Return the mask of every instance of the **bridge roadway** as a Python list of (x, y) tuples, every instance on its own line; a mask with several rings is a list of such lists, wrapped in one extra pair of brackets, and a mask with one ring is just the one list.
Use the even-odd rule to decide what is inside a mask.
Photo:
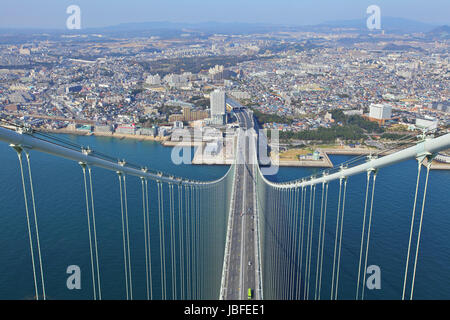
[(257, 260), (257, 235), (255, 230), (256, 224), (256, 212), (254, 204), (254, 191), (253, 168), (250, 161), (251, 157), (249, 140), (246, 138), (245, 131), (253, 127), (253, 123), (251, 117), (246, 110), (236, 112), (242, 130), (238, 137), (240, 139), (238, 153), (235, 184), (234, 191), (234, 201), (230, 219), (232, 219), (231, 237), (228, 260), (228, 270), (226, 270), (226, 289), (224, 295), (224, 300), (239, 300), (248, 299), (248, 289), (252, 289), (252, 299), (259, 298), (259, 288), (257, 274), (256, 270), (260, 264)]

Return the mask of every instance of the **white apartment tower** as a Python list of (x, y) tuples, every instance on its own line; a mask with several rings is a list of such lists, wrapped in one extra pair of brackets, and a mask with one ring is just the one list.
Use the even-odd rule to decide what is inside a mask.
[(210, 96), (211, 112), (211, 117), (222, 115), (226, 114), (226, 95), (224, 91), (218, 90), (214, 90), (216, 91), (211, 92)]
[(214, 90), (216, 91), (211, 92), (210, 96), (211, 118), (216, 124), (224, 124), (226, 121), (226, 95), (224, 91), (218, 90)]

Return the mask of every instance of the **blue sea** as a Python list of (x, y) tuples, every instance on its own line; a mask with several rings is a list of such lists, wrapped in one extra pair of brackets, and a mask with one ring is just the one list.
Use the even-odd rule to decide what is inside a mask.
[[(90, 272), (90, 257), (82, 171), (78, 163), (33, 151), (31, 155), (47, 299), (92, 299), (92, 282)], [(377, 180), (368, 265), (378, 265), (381, 271), (381, 290), (366, 290), (366, 299), (397, 299), (401, 298), (417, 170), (417, 162), (411, 160), (380, 170)], [(24, 203), (20, 174), (16, 153), (5, 143), (0, 144), (0, 299), (33, 299), (34, 288)], [(450, 299), (450, 171), (432, 171), (430, 175), (422, 231), (414, 294), (414, 299)], [(125, 299), (125, 281), (123, 271), (122, 230), (118, 179), (115, 173), (95, 168), (93, 174), (99, 257), (103, 299)], [(109, 155), (179, 176), (202, 180), (212, 180), (222, 177), (229, 169), (225, 166), (208, 166), (174, 165), (171, 160), (172, 149), (164, 147), (158, 143), (100, 137), (73, 136), (67, 135), (65, 139)], [(354, 299), (357, 275), (366, 179), (365, 174), (349, 178), (344, 222), (339, 291), (339, 299)], [(141, 186), (139, 178), (129, 177), (128, 182), (128, 193), (134, 297), (138, 299), (146, 299), (144, 244), (142, 214)], [(337, 182), (330, 184), (328, 213), (325, 240), (325, 249), (322, 297), (328, 300), (330, 288), (338, 187)], [(275, 181), (287, 181), (314, 173), (318, 169), (302, 168), (280, 168), (279, 174), (268, 178)], [(82, 290), (68, 290), (66, 286), (67, 275), (66, 270), (69, 265), (79, 265), (82, 273)], [(156, 188), (151, 187), (151, 210), (156, 211), (157, 205)], [(157, 225), (152, 225), (151, 241), (156, 245), (159, 239), (156, 231)], [(330, 160), (335, 164), (348, 160), (348, 156), (332, 156)], [(159, 275), (154, 275), (157, 288)], [(155, 254), (152, 261), (159, 261)]]

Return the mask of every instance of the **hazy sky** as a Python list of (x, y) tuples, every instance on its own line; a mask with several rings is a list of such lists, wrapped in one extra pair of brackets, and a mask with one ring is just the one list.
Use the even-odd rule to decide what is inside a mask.
[(14, 27), (53, 28), (65, 28), (67, 16), (66, 9), (69, 5), (76, 4), (81, 8), (82, 22), (82, 28), (106, 26), (129, 22), (163, 21), (180, 22), (204, 22), (208, 21), (227, 22), (259, 22), (296, 25), (315, 24), (327, 21), (366, 18), (366, 8), (373, 4), (380, 6), (382, 16), (398, 17), (438, 24), (450, 24), (450, 0), (444, 0), (333, 0), (69, 0), (1, 0), (0, 11), (0, 28)]

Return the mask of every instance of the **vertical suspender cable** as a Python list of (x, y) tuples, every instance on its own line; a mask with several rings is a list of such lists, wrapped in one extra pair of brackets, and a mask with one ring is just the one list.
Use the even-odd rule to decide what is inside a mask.
[(290, 231), (290, 208), (291, 190), (287, 189), (285, 192), (287, 200), (283, 203), (285, 204), (284, 209), (282, 215), (283, 219), (284, 233), (284, 237), (283, 243), (287, 244), (285, 247), (284, 252), (285, 262), (284, 271), (283, 284), (284, 282), (283, 300), (287, 300), (289, 285), (288, 279), (289, 273), (290, 257), (289, 257), (287, 249), (290, 243), (289, 237)]
[(200, 191), (198, 187), (196, 188), (195, 199), (196, 203), (195, 218), (195, 239), (196, 243), (195, 258), (197, 266), (196, 272), (197, 284), (197, 299), (200, 299), (200, 280), (201, 276), (200, 271), (200, 258), (199, 253), (200, 247), (200, 243), (199, 216), (200, 208), (199, 195)]
[(268, 204), (266, 200), (267, 209), (263, 211), (259, 211), (259, 214), (257, 222), (259, 223), (259, 227), (262, 233), (260, 245), (260, 249), (262, 253), (261, 259), (261, 263), (267, 267), (265, 268), (261, 268), (261, 277), (265, 284), (266, 292), (269, 297), (272, 297), (273, 293), (272, 280), (272, 263), (273, 259), (272, 252), (272, 245), (273, 243), (271, 231), (271, 220), (273, 216), (275, 199), (274, 195), (274, 191), (272, 187), (267, 187), (267, 197), (274, 199)]
[(171, 236), (171, 249), (172, 279), (172, 291), (173, 289), (172, 295), (173, 299), (177, 299), (177, 286), (176, 267), (175, 246), (175, 234), (174, 230), (175, 226), (175, 219), (174, 215), (175, 210), (174, 205), (175, 205), (174, 200), (174, 195), (173, 184), (169, 184), (170, 200), (170, 208)]
[[(277, 244), (278, 244), (278, 255), (276, 273), (278, 275), (277, 288), (277, 298), (281, 297), (282, 290), (283, 290), (282, 286), (283, 284), (281, 281), (282, 264), (282, 260), (283, 254), (281, 245), (283, 241), (279, 240)], [(284, 205), (283, 197), (284, 193), (283, 194), (283, 189), (280, 188), (279, 192), (280, 198), (280, 202), (278, 207), (277, 222), (278, 229), (277, 234), (277, 238), (281, 237), (282, 227), (282, 212)]]
[(179, 231), (179, 251), (180, 257), (179, 255), (180, 267), (180, 293), (181, 293), (180, 297), (183, 301), (185, 298), (185, 287), (184, 283), (185, 279), (184, 275), (185, 273), (184, 258), (184, 232), (183, 215), (182, 217), (183, 209), (182, 211), (183, 205), (183, 200), (182, 189), (183, 187), (180, 183), (178, 186), (177, 184), (178, 196), (178, 207), (179, 213), (178, 211)]
[(273, 201), (271, 203), (271, 212), (267, 214), (265, 221), (268, 230), (266, 240), (265, 240), (267, 248), (268, 256), (270, 267), (266, 273), (270, 283), (270, 290), (271, 298), (273, 298), (274, 292), (274, 259), (275, 261), (274, 254), (275, 254), (273, 249), (274, 245), (274, 232), (273, 228), (274, 223), (273, 223), (275, 215), (277, 198), (276, 195), (276, 189), (273, 187), (271, 187), (272, 197)]
[(35, 264), (32, 238), (30, 222), (28, 204), (27, 193), (26, 189), (23, 169), (22, 156), (22, 149), (17, 148), (14, 149), (16, 150), (18, 155), (20, 168), (22, 184), (24, 196), (26, 215), (28, 231), (30, 247), (30, 250), (32, 262), (32, 266), (35, 290), (36, 300), (39, 300), (38, 291), (37, 280)]
[(276, 229), (275, 231), (276, 224), (275, 220), (277, 215), (278, 209), (278, 189), (275, 187), (272, 189), (274, 201), (273, 202), (273, 211), (267, 219), (269, 219), (269, 227), (271, 228), (269, 245), (270, 249), (270, 258), (271, 262), (270, 273), (271, 290), (272, 298), (275, 298), (276, 280), (276, 274), (275, 270), (276, 264), (276, 251), (275, 247), (276, 241), (275, 237)]
[[(217, 271), (219, 275), (221, 271), (225, 257), (225, 246), (227, 236), (226, 233), (227, 233), (228, 219), (227, 219), (229, 212), (227, 204), (231, 205), (231, 199), (227, 199), (227, 195), (228, 179), (224, 182), (225, 184), (220, 186), (220, 188), (215, 187), (216, 192), (215, 192), (220, 199), (221, 203), (223, 203), (223, 216), (217, 216), (217, 214), (214, 214), (213, 218), (209, 217), (210, 225), (205, 231), (205, 235), (211, 236), (211, 232), (215, 233), (213, 228), (219, 220), (224, 229), (222, 229), (224, 232), (222, 238), (225, 241), (220, 246), (220, 252), (224, 252), (220, 256), (220, 260), (217, 261)], [(215, 290), (211, 292), (211, 297), (215, 296), (216, 292)], [(215, 202), (209, 202), (212, 208), (215, 206)], [(202, 241), (204, 241), (204, 245), (207, 249), (206, 238)], [(205, 278), (205, 286), (207, 286), (207, 278)], [(205, 268), (205, 277), (207, 274), (207, 268)], [(219, 247), (219, 243), (216, 243), (216, 247)], [(213, 252), (218, 252), (217, 249)], [(204, 212), (207, 214), (207, 211)]]
[(304, 299), (308, 299), (307, 294), (308, 284), (309, 264), (308, 265), (309, 258), (310, 242), (311, 222), (312, 198), (313, 200), (313, 185), (311, 185), (310, 188), (310, 198), (309, 202), (308, 219), (307, 241), (306, 247), (305, 262), (305, 280), (304, 291), (303, 296), (304, 294)]
[[(222, 269), (225, 257), (225, 249), (227, 237), (228, 216), (229, 212), (227, 203), (231, 208), (231, 198), (227, 199), (228, 195), (227, 193), (229, 184), (228, 178), (224, 185), (222, 185), (220, 189), (217, 189), (218, 196), (224, 204), (222, 217), (215, 215), (213, 219), (210, 220), (211, 225), (215, 225), (218, 218), (223, 228), (224, 232), (222, 238), (224, 240), (223, 245), (220, 246), (221, 252), (224, 252), (220, 256), (220, 260), (217, 265), (217, 272), (220, 273)], [(211, 235), (206, 229), (206, 234)], [(211, 207), (215, 207), (213, 203), (211, 203)], [(213, 230), (210, 226), (209, 232)], [(215, 290), (212, 294), (216, 294)], [(234, 180), (234, 173), (232, 178)], [(207, 246), (205, 241), (205, 246)], [(204, 272), (207, 274), (207, 271)], [(207, 286), (207, 283), (204, 284)], [(231, 188), (230, 191), (231, 193)], [(206, 281), (207, 277), (205, 280)]]
[(303, 296), (306, 301), (307, 298), (306, 292), (307, 288), (307, 284), (308, 264), (309, 242), (310, 240), (310, 229), (311, 223), (310, 225), (311, 220), (312, 196), (312, 184), (310, 187), (310, 196), (308, 212), (308, 220), (307, 235), (306, 244), (305, 263), (305, 272), (304, 279)]
[(41, 251), (40, 244), (40, 240), (38, 227), (37, 214), (36, 206), (35, 201), (34, 188), (33, 184), (31, 167), (30, 160), (30, 155), (29, 153), (26, 149), (25, 152), (28, 166), (28, 170), (30, 186), (31, 195), (33, 210), (35, 224), (36, 240), (40, 268), (41, 278), (42, 289), (43, 295), (43, 299), (46, 300), (45, 284), (44, 280), (43, 271), (43, 267)]
[(321, 243), (322, 229), (323, 211), (324, 205), (324, 201), (325, 183), (322, 183), (321, 202), (321, 208), (319, 222), (318, 240), (317, 251), (316, 269), (315, 286), (314, 295), (314, 299), (317, 300), (317, 293), (318, 285), (319, 273), (320, 253)]
[[(274, 245), (278, 246), (280, 242), (276, 240), (278, 239), (276, 238), (280, 236), (280, 215), (282, 203), (282, 192), (281, 188), (277, 190), (277, 196), (279, 200), (278, 201), (276, 209), (276, 222), (275, 220), (276, 228), (276, 232), (274, 235)], [(281, 256), (280, 257), (280, 252), (279, 248), (275, 248), (274, 247), (276, 260), (275, 261), (275, 272), (274, 270), (275, 278), (275, 282), (274, 282), (276, 298), (279, 299), (280, 281), (279, 277), (280, 273), (279, 268)]]
[(158, 202), (158, 221), (159, 235), (160, 255), (160, 265), (161, 271), (160, 269), (161, 285), (161, 299), (164, 300), (164, 280), (163, 276), (164, 272), (163, 267), (163, 255), (164, 255), (162, 247), (162, 238), (163, 230), (162, 232), (161, 211), (161, 196), (160, 185), (160, 181), (157, 181)]
[[(264, 259), (262, 263), (268, 267), (263, 269), (263, 277), (265, 284), (266, 292), (271, 292), (271, 284), (269, 276), (269, 271), (271, 267), (271, 253), (268, 246), (268, 239), (269, 237), (268, 232), (265, 232), (262, 241), (263, 255)], [(271, 212), (273, 212), (273, 201), (274, 203), (273, 191), (271, 187), (267, 187), (269, 195), (273, 200), (270, 204), (269, 210), (265, 211), (263, 216), (260, 217), (261, 221), (261, 224), (267, 228), (267, 220)], [(265, 230), (264, 228), (260, 230)]]
[(145, 179), (141, 177), (142, 195), (143, 214), (144, 230), (144, 246), (145, 254), (146, 276), (146, 288), (147, 300), (151, 299), (150, 298), (149, 272), (148, 253), (148, 246), (147, 242), (148, 238), (147, 233), (147, 219), (146, 214), (147, 210), (146, 205), (146, 200)]
[(293, 220), (291, 228), (292, 228), (293, 236), (291, 246), (291, 263), (292, 267), (290, 275), (291, 288), (290, 293), (290, 299), (293, 300), (295, 299), (295, 283), (296, 263), (297, 241), (298, 234), (297, 230), (297, 226), (298, 212), (297, 213), (298, 205), (298, 187), (295, 187), (294, 191), (293, 200)]
[[(205, 189), (199, 188), (198, 201), (198, 219), (197, 223), (198, 227), (198, 236), (199, 246), (198, 259), (204, 261), (202, 254), (203, 253), (202, 238), (203, 240), (202, 216), (202, 205), (201, 196)], [(199, 298), (202, 299), (203, 297), (203, 292), (202, 288), (203, 280), (203, 270), (204, 262), (201, 264), (199, 264)]]
[(335, 273), (336, 256), (337, 248), (338, 235), (339, 225), (339, 220), (341, 203), (342, 183), (343, 179), (342, 176), (339, 181), (339, 187), (338, 206), (337, 211), (336, 226), (335, 237), (334, 248), (333, 261), (332, 278), (331, 295), (330, 300), (333, 300), (334, 294)]
[(358, 268), (357, 286), (356, 293), (356, 298), (354, 299), (358, 300), (359, 296), (360, 277), (361, 271), (362, 256), (364, 244), (365, 225), (366, 219), (366, 215), (368, 200), (368, 195), (370, 180), (371, 175), (372, 171), (368, 169), (367, 174), (366, 190), (365, 197), (365, 201), (363, 215), (362, 231), (361, 235), (360, 252)]
[(200, 283), (199, 278), (200, 280), (199, 267), (200, 263), (198, 254), (199, 250), (199, 239), (198, 218), (199, 207), (198, 198), (199, 190), (197, 186), (195, 189), (195, 195), (194, 200), (196, 205), (195, 214), (195, 225), (194, 223), (195, 229), (194, 227), (195, 237), (194, 239), (195, 243), (195, 251), (194, 256), (196, 263), (196, 267), (195, 271), (196, 277), (196, 299), (200, 299), (199, 284)]
[(191, 274), (192, 285), (193, 299), (197, 299), (196, 267), (195, 254), (196, 247), (195, 246), (195, 242), (194, 240), (196, 235), (195, 234), (195, 190), (193, 186), (190, 186), (191, 190), (190, 194), (191, 198), (190, 200), (191, 208), (191, 216), (190, 214), (191, 219), (190, 223), (191, 229), (191, 234), (190, 238), (191, 244), (191, 270), (192, 276)]
[[(209, 292), (205, 288), (205, 264), (211, 263), (214, 271), (216, 270), (214, 261), (213, 263), (212, 256), (205, 252), (204, 240), (207, 239), (204, 234), (205, 230), (204, 226), (209, 222), (209, 216), (203, 214), (205, 206), (207, 204), (209, 191), (214, 187), (208, 186), (204, 188), (201, 188), (201, 192), (199, 196), (200, 209), (199, 224), (199, 230), (200, 246), (199, 257), (202, 257), (202, 262), (200, 266), (200, 290), (201, 298), (209, 297)], [(216, 241), (214, 241), (213, 246), (216, 247), (217, 245)], [(203, 199), (205, 192), (206, 194), (206, 200)], [(208, 257), (207, 259), (204, 257)], [(220, 295), (220, 288), (219, 293)]]
[(415, 281), (416, 270), (418, 257), (418, 254), (420, 242), (422, 227), (423, 217), (425, 205), (427, 191), (429, 175), (432, 161), (432, 159), (428, 159), (427, 168), (426, 178), (425, 183), (423, 194), (422, 206), (420, 218), (418, 234), (416, 246), (415, 258), (413, 270), (413, 274), (411, 287), (410, 300), (414, 299), (413, 298), (414, 287)]
[(404, 279), (402, 296), (402, 300), (404, 300), (405, 296), (406, 284), (407, 280), (407, 276), (409, 264), (410, 250), (411, 246), (412, 236), (414, 225), (414, 221), (417, 202), (417, 198), (419, 185), (420, 181), (421, 166), (422, 166), (423, 159), (418, 159), (418, 170), (416, 183), (416, 187), (412, 214), (411, 221), (409, 240), (407, 253), (405, 271)]
[(288, 266), (287, 262), (288, 256), (287, 258), (287, 253), (284, 247), (284, 244), (288, 243), (287, 235), (288, 223), (288, 215), (287, 215), (289, 207), (289, 189), (285, 189), (287, 190), (283, 190), (283, 197), (282, 206), (280, 214), (280, 223), (282, 234), (282, 239), (280, 245), (280, 251), (282, 259), (280, 265), (280, 270), (282, 274), (280, 286), (281, 291), (280, 296), (284, 301), (286, 298), (286, 293), (287, 285), (286, 281), (287, 267)]
[(185, 255), (187, 259), (186, 272), (187, 277), (186, 281), (187, 287), (187, 298), (191, 300), (193, 299), (192, 294), (192, 290), (191, 263), (190, 258), (191, 254), (190, 231), (190, 216), (191, 212), (190, 207), (190, 188), (189, 186), (185, 186), (185, 194), (186, 202), (185, 200), (186, 212), (186, 225), (185, 223), (186, 233), (185, 232), (186, 238), (185, 237), (186, 246), (186, 253)]
[[(283, 229), (283, 244), (289, 244), (289, 209), (290, 193), (290, 189), (287, 189), (284, 193), (286, 198), (283, 202), (283, 209), (281, 213), (281, 216), (283, 220), (283, 225), (282, 223)], [(282, 296), (283, 300), (286, 300), (287, 292), (289, 285), (287, 282), (288, 269), (289, 265), (289, 257), (287, 253), (286, 246), (282, 249), (282, 253), (284, 260), (284, 266), (282, 266), (283, 274), (283, 279), (282, 283), (283, 289)]]
[(319, 290), (318, 294), (318, 298), (320, 301), (321, 295), (322, 280), (323, 262), (324, 243), (326, 224), (327, 209), (328, 197), (328, 186), (329, 186), (328, 182), (326, 183), (325, 184), (325, 190), (324, 211), (324, 215), (322, 232), (321, 243), (321, 251), (320, 255), (321, 255), (320, 261), (319, 284), (318, 286)]
[(294, 286), (293, 299), (297, 300), (299, 298), (297, 294), (298, 288), (298, 273), (299, 253), (298, 255), (299, 249), (300, 232), (299, 229), (300, 218), (301, 204), (301, 194), (300, 189), (298, 186), (296, 189), (296, 197), (295, 220), (294, 224), (295, 232), (295, 247), (293, 255), (294, 255), (295, 259)]
[(285, 285), (283, 281), (284, 269), (284, 264), (283, 257), (284, 259), (283, 250), (283, 245), (285, 242), (283, 228), (284, 230), (283, 212), (286, 203), (285, 196), (286, 194), (284, 189), (280, 188), (280, 204), (278, 208), (279, 209), (278, 214), (278, 219), (277, 223), (278, 229), (277, 233), (278, 241), (278, 250), (277, 273), (278, 277), (279, 275), (279, 279), (277, 282), (278, 289), (277, 292), (277, 299), (284, 299), (283, 292)]
[(127, 256), (126, 251), (127, 253), (126, 244), (125, 226), (124, 217), (124, 213), (123, 192), (122, 179), (123, 173), (121, 172), (117, 172), (118, 174), (120, 190), (120, 194), (121, 214), (122, 230), (123, 242), (124, 262), (125, 277), (126, 293), (126, 297), (128, 301), (129, 299), (129, 292), (128, 277)]
[[(302, 240), (302, 251), (303, 249), (303, 235), (304, 237), (306, 230), (307, 232), (306, 227), (307, 209), (307, 201), (308, 189), (309, 188), (305, 187), (304, 201), (303, 208), (303, 213)], [(303, 285), (306, 286), (306, 249), (305, 251), (304, 257), (305, 265), (305, 269), (303, 277)], [(302, 267), (303, 259), (303, 251), (302, 253), (302, 258), (301, 265)], [(306, 297), (304, 294), (303, 297), (304, 301), (306, 298)]]
[(373, 176), (372, 188), (371, 201), (369, 216), (368, 227), (366, 244), (365, 257), (365, 262), (363, 272), (363, 278), (362, 285), (363, 283), (362, 290), (362, 297), (360, 298), (364, 299), (365, 287), (365, 280), (367, 268), (368, 255), (368, 251), (370, 242), (371, 226), (372, 222), (372, 218), (374, 199), (375, 186), (376, 184), (377, 170), (375, 170)]
[(150, 215), (149, 202), (148, 181), (149, 180), (145, 179), (145, 192), (146, 210), (147, 234), (148, 256), (148, 275), (149, 279), (150, 295), (150, 299), (153, 300), (153, 290), (152, 269), (151, 245), (150, 236)]
[(161, 264), (161, 277), (162, 295), (162, 299), (165, 300), (167, 299), (166, 274), (166, 264), (165, 260), (166, 256), (165, 257), (166, 252), (165, 247), (165, 235), (164, 212), (164, 207), (163, 203), (164, 199), (163, 194), (163, 187), (162, 182), (158, 181), (158, 193), (159, 197), (158, 201), (159, 205), (159, 220), (160, 242)]
[(94, 269), (94, 261), (92, 243), (91, 229), (90, 222), (89, 200), (88, 197), (88, 190), (86, 174), (86, 164), (82, 163), (80, 163), (83, 172), (84, 184), (85, 194), (86, 208), (88, 227), (89, 245), (90, 251), (91, 267), (92, 277), (93, 293), (93, 297), (95, 301), (97, 299), (96, 290), (95, 272)]
[(289, 280), (289, 286), (288, 299), (293, 300), (294, 285), (293, 276), (295, 272), (295, 255), (294, 255), (296, 243), (295, 241), (296, 231), (295, 225), (296, 221), (296, 202), (295, 204), (296, 196), (296, 188), (292, 188), (291, 205), (290, 203), (291, 212), (290, 216), (291, 218), (289, 226), (291, 234), (290, 240), (289, 241), (290, 245), (289, 252), (289, 257), (290, 265), (288, 278)]
[(93, 231), (94, 235), (95, 253), (96, 261), (97, 275), (98, 293), (100, 301), (102, 299), (101, 290), (101, 285), (100, 276), (99, 265), (98, 248), (98, 244), (97, 240), (95, 212), (94, 200), (93, 189), (92, 178), (92, 174), (90, 166), (88, 166), (89, 179), (90, 183), (91, 206), (92, 212)]
[[(219, 275), (222, 269), (225, 256), (225, 248), (227, 224), (227, 218), (228, 214), (227, 205), (226, 192), (225, 185), (220, 185), (220, 187), (215, 186), (213, 190), (212, 190), (220, 200), (223, 205), (223, 214), (219, 217), (215, 212), (212, 218), (206, 209), (205, 213), (209, 223), (205, 225), (206, 229), (204, 231), (205, 237), (208, 236), (208, 238), (203, 238), (203, 245), (206, 251), (208, 247), (205, 240), (212, 236), (211, 235), (215, 233), (215, 227), (220, 220), (220, 225), (223, 226), (223, 231), (224, 231), (222, 239), (224, 240), (223, 245), (216, 242), (215, 241), (216, 247), (213, 252), (221, 253), (217, 261), (216, 270)], [(207, 271), (207, 267), (205, 265), (205, 275), (204, 286), (207, 287), (208, 285), (207, 278), (209, 275)], [(217, 294), (216, 290), (211, 290), (210, 295), (211, 298), (215, 297)], [(210, 197), (210, 201), (209, 205), (213, 208), (217, 202), (213, 202)], [(228, 184), (228, 178), (224, 183)]]
[(190, 250), (188, 254), (190, 258), (190, 283), (191, 295), (191, 299), (195, 299), (196, 297), (195, 269), (194, 248), (195, 244), (193, 240), (195, 235), (194, 230), (194, 210), (195, 212), (193, 197), (194, 191), (192, 186), (189, 186), (189, 198), (190, 196), (189, 202), (190, 206), (189, 211), (189, 236), (188, 240), (190, 243)]
[(292, 227), (292, 234), (291, 253), (290, 253), (292, 261), (292, 268), (290, 276), (291, 278), (291, 284), (290, 299), (293, 300), (295, 299), (295, 287), (296, 283), (295, 279), (295, 275), (297, 271), (297, 259), (296, 255), (298, 244), (297, 242), (298, 238), (298, 232), (297, 228), (298, 220), (298, 187), (294, 187), (293, 195), (292, 222), (291, 229)]
[(342, 243), (343, 231), (344, 223), (343, 225), (344, 219), (345, 207), (346, 199), (347, 179), (345, 177), (344, 182), (343, 200), (342, 203), (342, 211), (341, 215), (340, 232), (339, 248), (338, 257), (337, 270), (336, 281), (336, 287), (335, 298), (336, 300), (338, 295), (339, 275), (340, 267), (341, 253)]
[(129, 282), (130, 298), (132, 301), (133, 297), (133, 293), (132, 274), (131, 267), (130, 246), (129, 226), (128, 211), (127, 192), (126, 179), (126, 175), (123, 175), (124, 200), (125, 212), (126, 231), (127, 237), (127, 248), (128, 268)]
[(172, 280), (174, 284), (174, 299), (179, 299), (178, 287), (179, 279), (177, 273), (177, 266), (178, 266), (180, 262), (177, 262), (177, 250), (176, 243), (177, 245), (176, 236), (176, 221), (175, 212), (176, 214), (175, 205), (175, 193), (174, 186), (172, 183), (171, 187), (172, 191), (172, 244), (173, 249), (172, 253), (173, 259), (172, 257), (173, 269), (173, 280)]
[(300, 248), (300, 255), (299, 253), (300, 260), (300, 264), (299, 268), (298, 277), (297, 294), (299, 300), (301, 296), (301, 286), (303, 286), (302, 276), (303, 250), (304, 226), (305, 216), (305, 207), (307, 188), (303, 186), (302, 185), (301, 203), (301, 207), (300, 232), (301, 236), (299, 250)]
[(277, 253), (278, 251), (276, 247), (276, 240), (277, 230), (276, 228), (278, 224), (276, 218), (277, 220), (279, 209), (279, 203), (280, 205), (279, 196), (279, 189), (277, 188), (276, 187), (274, 191), (276, 200), (275, 203), (275, 209), (273, 217), (271, 220), (272, 226), (272, 241), (271, 245), (272, 257), (272, 264), (273, 266), (271, 271), (272, 273), (272, 282), (273, 292), (274, 298), (276, 298), (277, 282), (278, 284), (277, 277), (277, 264), (278, 258)]
[(308, 273), (307, 288), (307, 292), (306, 299), (309, 299), (309, 292), (311, 267), (311, 258), (313, 245), (313, 241), (314, 221), (315, 205), (315, 201), (316, 185), (312, 186), (313, 197), (312, 195), (313, 202), (312, 200), (311, 219), (311, 223), (310, 240), (310, 244), (308, 260)]
[(296, 205), (295, 214), (296, 219), (295, 220), (294, 225), (295, 235), (296, 233), (295, 242), (295, 250), (294, 254), (295, 258), (295, 265), (294, 282), (294, 286), (293, 299), (298, 300), (299, 298), (298, 294), (299, 280), (298, 282), (299, 276), (299, 257), (300, 243), (299, 245), (300, 238), (300, 234), (299, 225), (301, 221), (301, 214), (300, 216), (301, 208), (302, 192), (299, 192), (301, 188), (297, 187)]
[(295, 299), (298, 300), (300, 299), (300, 292), (301, 270), (300, 266), (301, 256), (301, 243), (300, 245), (301, 237), (301, 226), (302, 222), (303, 202), (303, 195), (304, 187), (301, 187), (301, 191), (299, 194), (298, 217), (298, 221), (296, 225), (296, 229), (298, 233), (297, 240), (297, 250), (296, 254), (297, 258), (296, 263), (296, 288)]
[(284, 300), (290, 299), (290, 289), (291, 287), (290, 276), (292, 272), (292, 256), (290, 251), (292, 247), (292, 242), (291, 238), (292, 234), (292, 217), (293, 217), (292, 213), (293, 209), (292, 205), (293, 205), (292, 201), (293, 197), (293, 189), (291, 188), (286, 189), (287, 199), (285, 209), (283, 216), (285, 216), (285, 230), (286, 238), (285, 242), (286, 244), (284, 252), (285, 257), (286, 261), (284, 283), (285, 281), (284, 296)]

